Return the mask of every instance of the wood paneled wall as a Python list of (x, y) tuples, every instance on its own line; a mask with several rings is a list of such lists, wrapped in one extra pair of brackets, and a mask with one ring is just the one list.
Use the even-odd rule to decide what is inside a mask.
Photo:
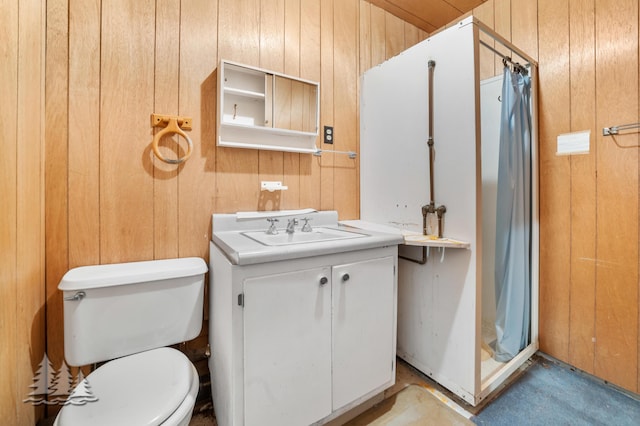
[[(639, 17), (638, 2), (634, 0), (545, 0), (489, 0), (473, 12), (506, 38), (539, 60), (540, 200), (541, 251), (540, 262), (540, 341), (541, 350), (578, 368), (636, 393), (640, 391), (639, 324), (639, 239), (638, 132), (612, 137), (602, 137), (602, 127), (639, 122)], [(556, 139), (559, 134), (583, 130), (591, 130), (591, 147), (588, 155), (556, 156)]]
[(0, 347), (0, 418), (4, 424), (35, 424), (43, 415), (43, 409), (23, 401), (31, 391), (32, 379), (44, 354), (45, 331), (44, 264), (44, 71), (45, 11), (42, 2), (34, 0), (1, 0), (0, 5), (0, 91), (2, 98), (0, 105)]
[[(61, 295), (56, 288), (66, 270), (83, 265), (186, 256), (208, 257), (211, 213), (298, 208), (337, 209), (341, 219), (359, 218), (359, 186), (358, 161), (328, 152), (319, 157), (303, 154), (224, 148), (216, 148), (216, 67), (222, 58), (318, 81), (321, 85), (321, 126), (334, 125), (335, 144), (322, 146), (322, 150), (358, 151), (359, 74), (427, 37), (425, 33), (363, 0), (88, 0), (80, 2), (49, 0), (47, 4), (46, 192), (47, 318), (47, 351), (55, 366), (61, 363), (63, 352)], [(152, 156), (150, 117), (151, 112), (192, 116), (194, 151), (189, 161), (177, 167), (161, 163)], [(280, 180), (290, 188), (282, 194), (260, 193), (260, 180)], [(176, 151), (165, 155), (178, 155), (176, 145), (166, 140), (162, 149)], [(198, 345), (206, 346), (206, 326)]]

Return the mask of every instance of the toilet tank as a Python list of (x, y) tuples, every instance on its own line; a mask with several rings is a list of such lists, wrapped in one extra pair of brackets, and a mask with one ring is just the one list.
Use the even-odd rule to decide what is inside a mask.
[(207, 265), (200, 257), (137, 262), (79, 267), (68, 271), (62, 279), (58, 287), (63, 292), (64, 324), (64, 349), (66, 361), (69, 365), (78, 366), (104, 361), (139, 352), (191, 340), (199, 335), (202, 326), (204, 281)]

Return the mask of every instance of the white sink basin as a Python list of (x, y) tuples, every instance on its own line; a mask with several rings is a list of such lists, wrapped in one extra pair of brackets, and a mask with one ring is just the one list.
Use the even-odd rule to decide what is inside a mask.
[(284, 230), (278, 230), (278, 234), (268, 234), (264, 231), (252, 231), (242, 232), (243, 235), (261, 244), (268, 246), (276, 246), (307, 243), (347, 239), (354, 238), (366, 237), (368, 235), (356, 232), (322, 227), (317, 227), (308, 232), (297, 231), (293, 233), (288, 233)]
[[(213, 214), (212, 219), (212, 242), (222, 250), (233, 265), (250, 265), (311, 257), (380, 247), (403, 243), (402, 234), (392, 234), (376, 231), (364, 230), (339, 224), (337, 211), (311, 211), (306, 210), (271, 212), (252, 212), (233, 214)], [(307, 219), (312, 220), (312, 232), (302, 232), (302, 226), (297, 227), (293, 234), (287, 234), (284, 228), (278, 229), (278, 234), (270, 235), (265, 232), (269, 227), (268, 218), (296, 219), (301, 222)]]

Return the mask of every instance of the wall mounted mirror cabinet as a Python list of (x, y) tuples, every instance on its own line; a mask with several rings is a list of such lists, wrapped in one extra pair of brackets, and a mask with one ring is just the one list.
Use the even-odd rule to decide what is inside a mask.
[(218, 69), (218, 135), (217, 142), (219, 146), (313, 153), (317, 151), (316, 142), (319, 126), (319, 83), (228, 61), (222, 60)]

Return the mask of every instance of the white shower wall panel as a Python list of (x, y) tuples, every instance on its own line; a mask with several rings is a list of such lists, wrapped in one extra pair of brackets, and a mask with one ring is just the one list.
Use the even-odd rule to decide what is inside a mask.
[(482, 125), (481, 130), (482, 210), (482, 278), (482, 323), (488, 326), (494, 325), (496, 317), (495, 290), (495, 257), (497, 189), (501, 107), (500, 99), (502, 88), (502, 74), (482, 81), (480, 90), (481, 116)]
[(426, 266), (400, 260), (398, 280), (398, 355), (472, 404), (479, 389), (476, 373), (480, 330), (478, 278), (481, 271), (477, 263), (479, 223), (476, 208), (480, 191), (478, 143), (477, 103), (476, 65), (474, 51), (474, 27), (468, 18), (456, 26), (443, 31), (365, 73), (362, 84), (361, 116), (361, 217), (363, 221), (378, 223), (421, 232), (422, 228), (421, 207), (429, 202), (428, 117), (428, 60), (434, 60), (434, 129), (435, 153), (434, 182), (435, 204), (446, 206), (444, 235), (469, 242), (471, 250), (447, 249), (443, 257), (438, 248), (432, 248)]

